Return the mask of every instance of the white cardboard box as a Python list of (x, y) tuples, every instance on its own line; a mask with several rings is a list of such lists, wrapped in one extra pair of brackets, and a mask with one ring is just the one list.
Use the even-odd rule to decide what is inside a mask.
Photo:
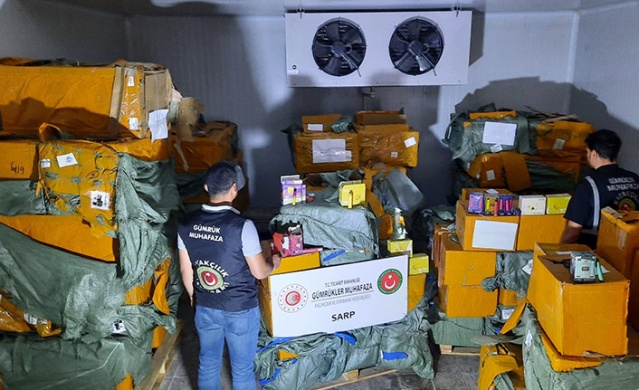
[(519, 207), (521, 211), (521, 215), (544, 215), (546, 212), (546, 197), (543, 195), (519, 195)]

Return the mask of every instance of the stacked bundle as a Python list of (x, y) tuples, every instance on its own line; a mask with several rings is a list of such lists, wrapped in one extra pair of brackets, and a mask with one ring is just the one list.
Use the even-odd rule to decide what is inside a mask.
[(479, 187), (505, 187), (513, 191), (570, 191), (579, 178), (582, 167), (586, 162), (586, 149), (585, 138), (595, 130), (591, 124), (577, 120), (574, 116), (563, 116), (533, 112), (519, 112), (511, 110), (498, 110), (494, 107), (484, 108), (479, 112), (467, 112), (456, 114), (450, 122), (444, 141), (450, 148), (456, 163), (475, 183)]
[[(3, 333), (0, 343), (0, 373), (7, 387), (36, 388), (46, 383), (59, 383), (71, 388), (101, 387), (126, 389), (141, 381), (149, 369), (153, 349), (158, 347), (167, 333), (175, 331), (177, 302), (182, 289), (178, 263), (174, 259), (174, 224), (170, 214), (181, 207), (167, 137), (169, 124), (167, 118), (174, 94), (169, 71), (157, 65), (121, 62), (104, 66), (70, 66), (66, 64), (18, 61), (20, 66), (0, 65), (0, 79), (5, 87), (0, 94), (0, 110), (3, 119), (0, 135), (0, 192), (4, 201), (0, 205), (0, 329)], [(92, 371), (90, 378), (82, 373)]]

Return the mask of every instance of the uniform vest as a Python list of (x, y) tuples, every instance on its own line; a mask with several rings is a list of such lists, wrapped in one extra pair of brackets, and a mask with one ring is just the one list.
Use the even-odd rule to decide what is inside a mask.
[(196, 304), (221, 310), (234, 312), (253, 308), (258, 305), (256, 280), (251, 273), (242, 250), (242, 235), (245, 219), (229, 209), (219, 211), (199, 210), (185, 216), (180, 222), (178, 232), (188, 252), (194, 271), (194, 295)]

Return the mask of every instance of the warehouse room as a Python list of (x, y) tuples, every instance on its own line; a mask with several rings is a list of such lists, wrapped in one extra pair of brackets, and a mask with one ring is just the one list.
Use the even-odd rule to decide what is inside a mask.
[[(593, 174), (592, 146), (586, 138), (602, 129), (614, 130), (623, 144), (613, 163), (639, 173), (639, 118), (634, 104), (639, 98), (637, 23), (639, 1), (616, 0), (532, 1), (482, 0), (449, 1), (311, 0), (0, 0), (0, 159), (0, 389), (80, 388), (163, 389), (198, 388), (199, 338), (180, 270), (182, 248), (177, 239), (184, 215), (211, 202), (206, 170), (225, 159), (240, 167), (232, 206), (255, 224), (266, 265), (281, 261), (271, 275), (256, 282), (261, 324), (254, 364), (257, 385), (263, 389), (474, 388), (486, 389), (637, 388), (639, 378), (639, 278), (639, 230), (637, 206), (598, 208), (599, 237), (591, 247), (565, 239), (571, 221), (566, 210), (585, 176)], [(223, 388), (232, 388), (226, 350), (222, 376)], [(203, 226), (197, 233), (214, 241), (211, 227)], [(402, 287), (384, 291), (385, 276)], [(587, 269), (592, 274), (575, 276), (577, 262)], [(617, 181), (633, 191), (635, 182)]]

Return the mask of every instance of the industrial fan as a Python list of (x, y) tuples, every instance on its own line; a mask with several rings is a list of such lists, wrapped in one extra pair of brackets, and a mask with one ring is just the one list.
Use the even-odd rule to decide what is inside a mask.
[(322, 71), (333, 76), (344, 76), (352, 73), (357, 70), (359, 74), (359, 68), (364, 60), (366, 52), (366, 43), (365, 38), (359, 26), (347, 19), (341, 18), (337, 18), (326, 22), (318, 28), (313, 40), (312, 51), (315, 62)]
[(444, 47), (444, 43), (442, 33), (436, 25), (423, 18), (415, 17), (405, 21), (395, 28), (389, 43), (389, 54), (392, 62), (396, 69), (408, 75), (418, 75), (423, 74), (432, 70), (436, 74), (434, 70), (442, 55)]

